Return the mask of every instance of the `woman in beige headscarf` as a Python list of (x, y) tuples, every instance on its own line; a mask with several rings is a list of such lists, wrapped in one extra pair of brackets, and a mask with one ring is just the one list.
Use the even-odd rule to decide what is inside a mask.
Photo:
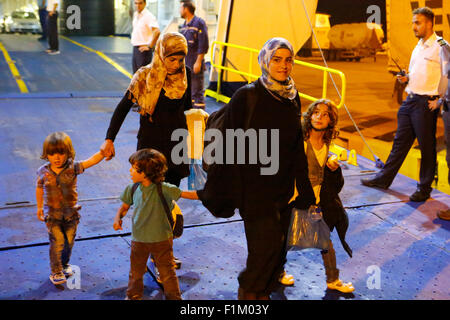
[(189, 175), (189, 165), (186, 160), (179, 164), (174, 164), (171, 157), (171, 153), (174, 146), (180, 143), (179, 141), (171, 141), (171, 136), (173, 131), (180, 128), (187, 129), (184, 111), (192, 108), (190, 85), (190, 70), (185, 65), (185, 57), (187, 53), (187, 42), (183, 35), (172, 31), (161, 36), (156, 45), (155, 52), (152, 62), (148, 65), (140, 68), (133, 77), (125, 95), (116, 108), (110, 122), (105, 141), (101, 148), (108, 160), (114, 156), (114, 140), (126, 116), (131, 108), (140, 113), (140, 124), (138, 136), (137, 150), (145, 148), (152, 148), (162, 152), (167, 159), (169, 169), (166, 175), (166, 182), (179, 186), (181, 179)]

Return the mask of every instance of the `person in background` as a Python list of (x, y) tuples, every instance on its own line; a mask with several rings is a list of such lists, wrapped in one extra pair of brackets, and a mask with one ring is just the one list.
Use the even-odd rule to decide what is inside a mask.
[(47, 29), (46, 22), (48, 14), (47, 7), (47, 0), (38, 0), (38, 6), (39, 10), (38, 10), (40, 22), (42, 30), (42, 36), (37, 39), (40, 41), (45, 41), (47, 38)]
[(440, 47), (437, 41), (438, 37), (434, 31), (434, 14), (431, 9), (424, 7), (413, 10), (412, 29), (419, 41), (412, 53), (409, 68), (409, 74), (398, 74), (398, 81), (408, 84), (405, 91), (409, 94), (400, 107), (397, 116), (398, 126), (391, 151), (384, 167), (374, 178), (367, 178), (361, 179), (361, 183), (366, 186), (385, 189), (389, 188), (405, 159), (415, 139), (417, 138), (421, 153), (420, 176), (416, 191), (410, 196), (410, 200), (416, 202), (422, 202), (428, 199), (432, 190), (431, 185), (434, 179), (436, 164), (436, 128), (439, 109), (436, 104), (429, 104), (429, 102), (438, 99), (445, 89), (447, 78), (442, 76), (441, 68)]
[[(448, 182), (450, 186), (450, 109), (450, 81), (448, 81), (447, 85), (447, 89), (444, 97), (436, 101), (429, 102), (431, 108), (434, 108), (434, 104), (436, 103), (438, 107), (443, 106), (442, 116), (444, 123), (445, 135), (446, 147), (447, 145), (446, 154), (446, 159), (448, 170)], [(450, 80), (450, 45), (447, 41), (443, 39), (438, 40), (441, 46), (440, 54), (441, 58), (443, 76)], [(450, 220), (450, 208), (440, 210), (437, 214), (440, 219), (446, 220)]]
[(47, 0), (47, 8), (48, 14), (46, 22), (47, 28), (47, 32), (49, 48), (45, 51), (51, 55), (55, 55), (60, 54), (59, 48), (58, 31), (58, 21), (60, 1), (58, 0)]
[(141, 67), (149, 64), (152, 60), (154, 49), (160, 33), (158, 22), (154, 16), (146, 7), (146, 0), (135, 0), (134, 2), (136, 10), (133, 17), (133, 28), (131, 36), (131, 44), (133, 45), (132, 68), (134, 74)]
[(204, 61), (204, 57), (209, 48), (207, 27), (205, 21), (201, 18), (195, 15), (195, 10), (196, 8), (192, 1), (187, 0), (181, 1), (180, 10), (180, 15), (185, 21), (180, 30), (187, 40), (188, 44), (188, 53), (186, 57), (186, 65), (190, 67), (193, 72), (192, 75), (192, 87), (191, 91), (193, 108), (205, 109), (204, 86), (204, 74), (205, 68)]

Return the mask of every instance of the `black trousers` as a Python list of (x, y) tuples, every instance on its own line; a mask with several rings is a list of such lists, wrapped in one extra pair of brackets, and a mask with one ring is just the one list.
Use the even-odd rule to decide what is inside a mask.
[(58, 29), (58, 22), (57, 24), (58, 18), (58, 14), (57, 12), (51, 16), (49, 15), (48, 14), (46, 23), (47, 27), (47, 32), (49, 47), (50, 50), (59, 50)]
[(37, 12), (39, 12), (40, 24), (41, 24), (42, 32), (42, 38), (45, 39), (47, 38), (47, 27), (46, 23), (47, 21), (48, 11), (45, 9), (41, 9)]
[(132, 63), (133, 73), (135, 73), (139, 68), (148, 64), (152, 61), (153, 54), (153, 50), (151, 49), (147, 51), (141, 52), (139, 51), (139, 47), (134, 45), (133, 50)]
[(417, 138), (421, 152), (420, 181), (418, 186), (422, 191), (431, 192), (431, 185), (434, 179), (436, 164), (436, 128), (437, 118), (439, 110), (430, 111), (428, 107), (429, 96), (408, 95), (407, 99), (403, 102), (399, 109), (397, 116), (398, 125), (392, 148), (383, 170), (376, 175), (375, 179), (381, 183), (388, 186), (391, 184), (399, 170), (416, 138)]
[(248, 293), (253, 293), (257, 296), (267, 296), (276, 289), (280, 275), (284, 270), (284, 265), (286, 261), (286, 241), (290, 220), (290, 210), (287, 206), (265, 205), (255, 204), (255, 206), (246, 206), (246, 209), (239, 211), (244, 222), (248, 253), (246, 267), (238, 276), (239, 287)]

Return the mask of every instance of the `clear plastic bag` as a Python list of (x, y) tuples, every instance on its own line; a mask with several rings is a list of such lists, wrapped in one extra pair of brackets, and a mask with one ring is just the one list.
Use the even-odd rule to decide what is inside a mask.
[(292, 210), (291, 221), (288, 233), (287, 244), (288, 250), (299, 250), (313, 248), (324, 250), (329, 250), (330, 232), (328, 226), (323, 219), (322, 212), (318, 206), (312, 206), (307, 210), (300, 210), (295, 208)]
[(188, 178), (188, 189), (191, 190), (201, 190), (203, 189), (206, 182), (207, 177), (207, 173), (203, 170), (202, 165), (202, 161), (200, 160), (193, 159), (190, 165), (190, 174)]

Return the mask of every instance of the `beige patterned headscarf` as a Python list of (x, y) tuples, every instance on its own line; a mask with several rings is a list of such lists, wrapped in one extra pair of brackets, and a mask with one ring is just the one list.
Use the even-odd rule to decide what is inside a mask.
[(132, 79), (128, 89), (135, 99), (132, 100), (140, 106), (139, 111), (141, 115), (150, 115), (150, 121), (152, 121), (152, 115), (154, 111), (162, 88), (165, 90), (165, 95), (170, 99), (180, 99), (184, 94), (187, 88), (187, 80), (184, 60), (177, 73), (169, 75), (163, 61), (169, 56), (175, 53), (180, 53), (187, 54), (187, 42), (184, 36), (177, 32), (170, 32), (161, 36), (157, 42), (152, 62), (148, 65), (140, 68), (135, 74)]

